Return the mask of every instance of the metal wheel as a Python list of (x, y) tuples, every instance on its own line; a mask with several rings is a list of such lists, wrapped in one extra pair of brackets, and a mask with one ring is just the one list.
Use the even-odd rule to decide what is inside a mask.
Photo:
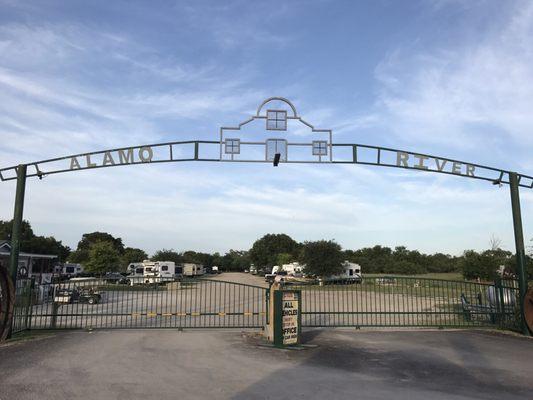
[(526, 323), (529, 328), (530, 331), (533, 335), (533, 288), (530, 288), (526, 295), (524, 299), (524, 311), (525, 315)]
[(13, 315), (15, 299), (15, 291), (7, 269), (0, 265), (0, 341), (5, 340), (9, 335), (11, 319)]

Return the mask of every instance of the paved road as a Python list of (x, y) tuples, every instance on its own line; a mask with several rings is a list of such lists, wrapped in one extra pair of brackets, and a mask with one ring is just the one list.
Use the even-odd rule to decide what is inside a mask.
[(116, 330), (87, 332), (62, 332), (50, 337), (0, 346), (0, 400), (32, 399), (125, 399), (324, 399), (430, 399), (434, 400), (467, 399), (524, 399), (533, 397), (532, 363), (533, 355), (533, 340), (506, 335), (471, 331), (387, 331), (314, 330), (306, 332), (306, 341), (318, 347), (299, 351), (279, 350), (260, 346), (260, 341), (254, 334), (235, 331)]

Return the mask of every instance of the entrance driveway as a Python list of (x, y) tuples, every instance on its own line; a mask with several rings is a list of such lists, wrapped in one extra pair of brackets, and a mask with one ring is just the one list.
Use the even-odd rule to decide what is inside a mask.
[(51, 336), (0, 346), (0, 400), (33, 399), (247, 399), (433, 399), (525, 399), (533, 396), (533, 340), (509, 335), (479, 331), (394, 331), (314, 330), (305, 332), (306, 342), (318, 346), (304, 350), (280, 350), (261, 346), (256, 333), (222, 330), (116, 330), (87, 332), (80, 331), (55, 333)]

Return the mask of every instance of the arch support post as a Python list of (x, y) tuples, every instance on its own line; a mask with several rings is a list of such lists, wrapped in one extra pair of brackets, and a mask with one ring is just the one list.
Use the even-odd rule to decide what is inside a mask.
[[(15, 292), (17, 287), (16, 281), (17, 279), (18, 266), (20, 247), (20, 240), (22, 225), (24, 202), (26, 179), (27, 169), (27, 165), (19, 165), (17, 168), (17, 180), (15, 201), (13, 222), (12, 226), (11, 241), (10, 262), (9, 271)], [(10, 324), (12, 328), (13, 320)]]
[(529, 336), (529, 331), (525, 320), (524, 305), (524, 300), (528, 287), (526, 266), (525, 249), (521, 213), (519, 194), (519, 183), (517, 173), (513, 172), (509, 172), (509, 177), (511, 200), (516, 253), (516, 269), (519, 286), (519, 302), (521, 319), (520, 324), (521, 332), (525, 335)]

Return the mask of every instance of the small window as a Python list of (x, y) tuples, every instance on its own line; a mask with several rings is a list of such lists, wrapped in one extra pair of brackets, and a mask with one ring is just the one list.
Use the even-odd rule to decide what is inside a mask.
[(267, 123), (266, 130), (287, 130), (287, 111), (271, 110), (267, 110)]
[(161, 268), (162, 271), (168, 271), (168, 266), (167, 265), (163, 265)]
[(136, 274), (143, 274), (144, 270), (143, 268), (136, 268), (135, 271)]
[(328, 155), (327, 154), (327, 141), (313, 141), (312, 144), (312, 151), (313, 155), (322, 156)]
[(240, 154), (240, 139), (226, 139), (225, 144), (225, 153), (228, 154)]
[(352, 270), (354, 269), (349, 269), (349, 276), (353, 276), (354, 271)]

